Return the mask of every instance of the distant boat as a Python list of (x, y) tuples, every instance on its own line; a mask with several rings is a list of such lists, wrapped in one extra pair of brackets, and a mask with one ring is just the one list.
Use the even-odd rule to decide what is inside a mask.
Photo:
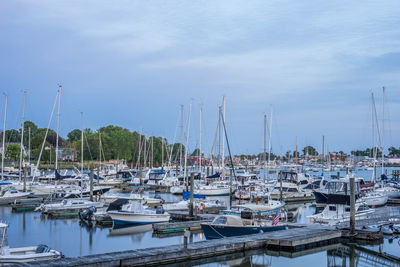
[(8, 225), (4, 223), (0, 223), (0, 264), (8, 264), (23, 263), (58, 259), (62, 257), (62, 253), (52, 249), (45, 245), (32, 246), (28, 247), (14, 248), (8, 248), (7, 229)]
[(263, 221), (259, 221), (251, 219), (244, 219), (238, 216), (230, 215), (217, 215), (213, 221), (209, 223), (201, 223), (201, 227), (207, 239), (218, 239), (227, 237), (247, 235), (282, 230), (286, 229), (286, 224), (278, 224), (273, 226), (271, 222)]

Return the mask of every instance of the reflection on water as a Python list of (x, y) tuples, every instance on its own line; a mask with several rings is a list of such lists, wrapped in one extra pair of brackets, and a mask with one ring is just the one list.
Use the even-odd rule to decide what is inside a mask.
[[(42, 244), (46, 244), (51, 247), (62, 252), (65, 256), (77, 256), (136, 249), (183, 244), (183, 235), (153, 237), (152, 232), (151, 225), (115, 229), (94, 227), (84, 223), (79, 223), (78, 218), (68, 219), (52, 219), (40, 217), (40, 213), (32, 212), (12, 213), (10, 207), (0, 207), (0, 218), (9, 224), (8, 234), (10, 247), (18, 247)], [(189, 241), (196, 242), (204, 239), (200, 233), (193, 233)]]

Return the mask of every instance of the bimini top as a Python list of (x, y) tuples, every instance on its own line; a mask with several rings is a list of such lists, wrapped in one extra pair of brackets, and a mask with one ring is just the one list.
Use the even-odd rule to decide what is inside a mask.
[(243, 224), (242, 220), (239, 216), (229, 215), (217, 215), (212, 224), (224, 225), (235, 226), (243, 226)]

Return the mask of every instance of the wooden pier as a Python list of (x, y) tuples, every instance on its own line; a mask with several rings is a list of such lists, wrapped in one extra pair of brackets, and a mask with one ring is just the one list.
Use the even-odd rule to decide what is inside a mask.
[(315, 225), (289, 225), (289, 229), (285, 230), (252, 235), (235, 237), (191, 243), (186, 246), (182, 245), (175, 245), (164, 247), (142, 249), (93, 255), (71, 258), (66, 258), (55, 261), (48, 261), (26, 264), (21, 264), (21, 266), (104, 266), (144, 266), (166, 264), (171, 264), (209, 257), (211, 257), (257, 249), (265, 249), (283, 251), (296, 252), (338, 243), (342, 232), (330, 227)]

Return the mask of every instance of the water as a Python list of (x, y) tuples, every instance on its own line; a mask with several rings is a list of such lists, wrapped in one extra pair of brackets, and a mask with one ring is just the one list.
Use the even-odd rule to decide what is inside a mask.
[[(181, 234), (165, 237), (155, 236), (150, 225), (117, 229), (94, 227), (90, 227), (79, 222), (78, 218), (70, 219), (49, 219), (36, 212), (29, 212), (13, 213), (10, 207), (0, 207), (0, 220), (7, 222), (9, 226), (8, 230), (10, 247), (19, 247), (44, 244), (62, 252), (66, 257), (81, 256), (109, 252), (183, 244), (183, 238)], [(312, 254), (290, 258), (286, 256), (277, 256), (277, 252), (260, 250), (243, 253), (229, 255), (225, 258), (208, 258), (201, 261), (195, 261), (183, 264), (182, 266), (252, 266), (256, 265), (283, 266), (333, 266), (332, 262), (337, 258), (331, 255), (339, 248), (332, 249), (331, 247)], [(378, 251), (382, 251), (400, 257), (399, 237), (385, 238), (384, 244), (365, 247)], [(307, 216), (315, 213), (315, 206), (310, 204), (299, 204), (295, 206), (298, 210), (297, 221), (304, 224)], [(192, 233), (188, 242), (197, 242), (206, 239), (202, 233)], [(161, 194), (162, 198), (169, 202), (177, 202), (182, 198), (169, 194)], [(371, 171), (356, 174), (371, 178)], [(229, 198), (219, 198), (229, 204)], [(349, 263), (349, 257), (344, 259)], [(367, 267), (373, 264), (366, 264)]]

